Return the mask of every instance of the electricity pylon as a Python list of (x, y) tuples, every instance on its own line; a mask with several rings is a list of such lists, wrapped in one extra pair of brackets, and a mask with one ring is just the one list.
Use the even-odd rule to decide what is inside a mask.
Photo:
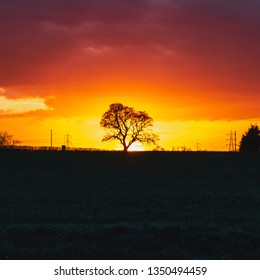
[(72, 140), (72, 136), (70, 134), (66, 134), (64, 137), (64, 141), (67, 148), (68, 148), (72, 145), (72, 141), (70, 140)]
[(233, 132), (231, 129), (229, 136), (229, 140), (228, 138), (229, 142), (229, 152), (236, 152), (236, 131)]

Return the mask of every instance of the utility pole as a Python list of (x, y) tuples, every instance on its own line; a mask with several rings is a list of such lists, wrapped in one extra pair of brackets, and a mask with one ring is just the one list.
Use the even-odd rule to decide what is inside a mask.
[(199, 151), (200, 149), (200, 145), (201, 147), (200, 143), (197, 142), (196, 145), (196, 151)]
[(52, 136), (53, 138), (52, 134), (52, 130), (51, 128), (50, 135), (50, 147), (52, 150)]
[(233, 143), (233, 132), (231, 129), (229, 137), (229, 152), (232, 152), (234, 148)]
[(234, 151), (236, 152), (237, 151), (236, 148), (236, 131), (234, 131)]

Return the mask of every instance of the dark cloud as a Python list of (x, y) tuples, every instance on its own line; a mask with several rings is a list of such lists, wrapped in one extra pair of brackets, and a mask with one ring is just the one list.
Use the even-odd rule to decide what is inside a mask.
[(56, 64), (67, 59), (85, 46), (102, 44), (109, 45), (115, 40), (115, 44), (123, 33), (128, 33), (121, 25), (129, 25), (142, 17), (142, 13), (140, 12), (145, 4), (140, 1), (104, 1), (68, 1), (64, 0), (44, 1), (7, 1), (3, 0), (0, 4), (0, 34), (1, 38), (0, 47), (0, 59), (1, 63), (0, 76), (0, 84), (4, 86), (14, 83), (17, 84), (24, 84), (36, 82), (42, 79), (44, 69), (47, 67), (52, 67)]
[[(77, 71), (92, 70), (86, 80), (108, 75), (113, 80), (118, 74), (122, 79), (135, 81), (135, 79), (144, 80), (151, 75), (151, 80), (160, 83), (176, 83), (204, 93), (208, 91), (221, 98), (225, 95), (248, 94), (254, 96), (259, 94), (260, 86), (258, 81), (260, 73), (260, 59), (259, 55), (260, 41), (260, 21), (259, 17), (260, 5), (259, 1), (205, 0), (102, 0), (96, 1), (79, 0), (75, 1), (67, 0), (47, 0), (43, 1), (23, 0), (2, 0), (0, 4), (0, 59), (1, 63), (0, 74), (0, 86), (43, 84), (50, 81), (55, 82), (56, 77), (66, 82), (70, 76), (72, 81), (84, 77)], [(113, 75), (106, 70), (113, 67)]]
[(215, 0), (211, 1), (205, 0), (179, 0), (178, 2), (180, 6), (187, 9), (188, 8), (193, 10), (197, 13), (199, 12), (202, 14), (213, 14), (223, 18), (230, 19), (240, 18), (259, 21), (260, 2), (257, 0)]

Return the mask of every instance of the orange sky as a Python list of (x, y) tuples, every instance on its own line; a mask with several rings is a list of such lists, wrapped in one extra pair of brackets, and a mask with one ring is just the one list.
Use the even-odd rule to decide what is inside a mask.
[(260, 54), (260, 21), (259, 17), (260, 5), (257, 1), (227, 0), (198, 1), (186, 0), (121, 0), (88, 0), (64, 1), (56, 0), (34, 1), (2, 0), (0, 4), (0, 115), (1, 129), (15, 135), (25, 145), (49, 145), (49, 133), (53, 129), (54, 145), (60, 146), (64, 143), (64, 134), (71, 133), (73, 146), (115, 149), (117, 144), (101, 143), (103, 131), (99, 126), (100, 119), (111, 103), (119, 102), (148, 112), (155, 122), (155, 130), (160, 136), (159, 145), (167, 149), (185, 146), (195, 150), (198, 142), (202, 150), (227, 150), (226, 139), (230, 130), (237, 130), (238, 140), (251, 123), (259, 122), (260, 106)]

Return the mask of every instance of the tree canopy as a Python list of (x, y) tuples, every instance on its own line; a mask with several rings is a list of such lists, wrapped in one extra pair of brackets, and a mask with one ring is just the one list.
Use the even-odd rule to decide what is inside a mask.
[(131, 145), (135, 142), (139, 142), (145, 144), (157, 144), (158, 136), (151, 131), (153, 124), (153, 119), (144, 111), (138, 111), (134, 110), (134, 108), (122, 105), (121, 103), (115, 103), (110, 105), (109, 109), (103, 115), (100, 124), (105, 130), (105, 134), (102, 140), (103, 141), (118, 140), (123, 147), (123, 151), (127, 151)]
[(241, 139), (240, 144), (239, 150), (242, 151), (259, 151), (260, 147), (260, 131), (258, 125), (251, 125), (248, 130), (244, 133)]

